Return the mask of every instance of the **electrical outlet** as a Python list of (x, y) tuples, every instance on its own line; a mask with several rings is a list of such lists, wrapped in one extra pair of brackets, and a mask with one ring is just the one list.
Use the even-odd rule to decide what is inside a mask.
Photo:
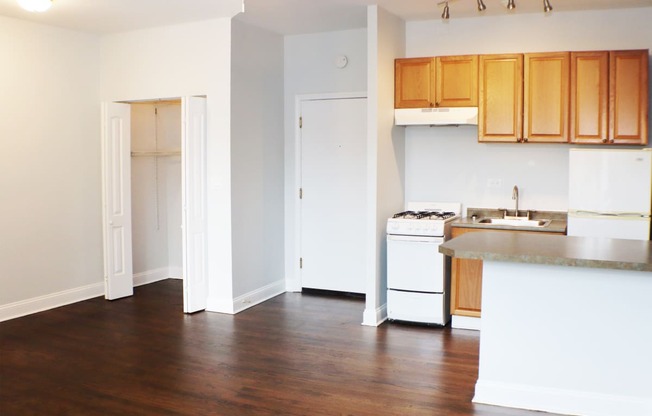
[(492, 188), (500, 188), (502, 185), (502, 179), (493, 178), (489, 178), (488, 180), (487, 178), (487, 187)]

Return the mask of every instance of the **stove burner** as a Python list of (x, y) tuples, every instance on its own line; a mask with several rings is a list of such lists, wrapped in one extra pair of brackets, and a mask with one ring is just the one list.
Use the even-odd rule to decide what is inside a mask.
[(453, 212), (429, 211), (405, 211), (393, 215), (393, 218), (414, 219), (444, 220), (455, 216), (456, 214)]

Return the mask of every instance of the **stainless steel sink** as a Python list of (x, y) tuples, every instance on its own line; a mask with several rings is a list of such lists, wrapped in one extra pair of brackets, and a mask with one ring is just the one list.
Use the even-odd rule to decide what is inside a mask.
[(505, 226), (522, 227), (545, 227), (550, 224), (551, 220), (531, 220), (526, 218), (520, 219), (509, 219), (487, 218), (483, 218), (478, 221), (478, 223), (483, 224), (501, 225)]

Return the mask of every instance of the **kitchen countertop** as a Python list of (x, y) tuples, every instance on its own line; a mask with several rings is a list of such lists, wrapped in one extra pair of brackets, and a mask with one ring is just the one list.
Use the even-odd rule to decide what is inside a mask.
[(652, 242), (648, 241), (579, 237), (549, 234), (490, 232), (466, 233), (439, 246), (439, 252), (452, 257), (497, 261), (609, 269), (643, 271), (652, 272)]
[[(503, 225), (480, 223), (478, 221), (484, 218), (502, 218), (506, 210), (509, 215), (515, 215), (514, 210), (478, 208), (467, 208), (467, 217), (454, 221), (451, 227), (489, 229), (519, 231), (530, 231), (556, 233), (565, 234), (567, 229), (567, 212), (547, 211), (519, 210), (519, 213), (529, 212), (532, 220), (542, 219), (551, 220), (550, 225), (543, 227), (532, 227), (520, 226), (516, 227), (507, 225)], [(471, 219), (474, 215), (478, 218), (475, 220)]]

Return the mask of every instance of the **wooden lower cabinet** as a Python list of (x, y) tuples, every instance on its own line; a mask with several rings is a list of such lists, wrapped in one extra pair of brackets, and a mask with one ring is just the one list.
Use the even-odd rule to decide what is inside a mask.
[[(483, 267), (483, 260), (453, 258), (451, 264), (451, 293), (450, 308), (451, 314), (460, 316), (477, 317), (481, 316), (482, 281)], [(517, 232), (547, 234), (558, 234), (535, 231), (518, 231), (491, 229), (452, 227), (452, 239), (468, 232)]]
[[(454, 258), (453, 256), (451, 264), (451, 314), (461, 316), (480, 317), (481, 307), (482, 279), (482, 268), (483, 264), (482, 260)], [(454, 227), (452, 230), (452, 239), (468, 232), (483, 232), (483, 229), (467, 228), (458, 228)]]

